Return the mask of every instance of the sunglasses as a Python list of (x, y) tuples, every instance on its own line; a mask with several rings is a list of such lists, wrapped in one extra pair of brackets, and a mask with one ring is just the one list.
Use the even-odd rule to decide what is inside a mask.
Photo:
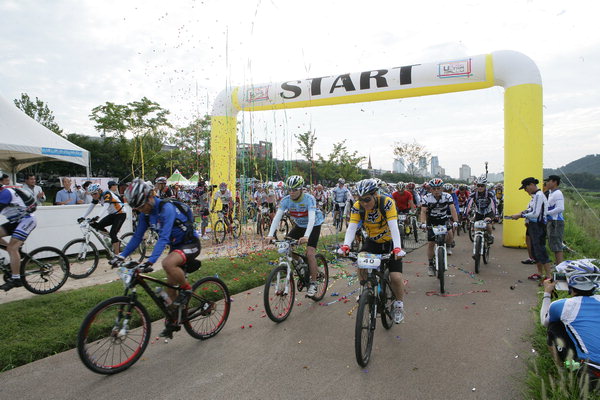
[(302, 189), (288, 189), (288, 192), (293, 193), (300, 191)]
[(371, 201), (374, 198), (371, 196), (367, 196), (369, 197), (359, 197), (359, 202), (367, 203)]
[(482, 184), (478, 184), (477, 187), (484, 187), (487, 185)]

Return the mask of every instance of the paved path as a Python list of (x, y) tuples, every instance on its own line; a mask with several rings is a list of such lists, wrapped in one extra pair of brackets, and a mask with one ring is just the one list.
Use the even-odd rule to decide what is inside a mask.
[[(371, 361), (365, 370), (357, 366), (354, 355), (354, 300), (321, 306), (305, 298), (297, 298), (292, 314), (285, 322), (277, 325), (262, 316), (262, 287), (236, 295), (227, 325), (217, 336), (206, 341), (197, 341), (181, 331), (170, 342), (159, 341), (150, 345), (140, 361), (126, 372), (110, 377), (94, 374), (83, 367), (74, 349), (1, 374), (2, 398), (26, 399), (59, 398), (181, 399), (186, 397), (216, 399), (511, 399), (522, 398), (526, 359), (533, 354), (527, 338), (534, 328), (531, 307), (535, 306), (537, 286), (525, 278), (532, 270), (518, 262), (526, 255), (524, 251), (493, 246), (491, 261), (476, 279), (461, 270), (472, 271), (471, 244), (467, 237), (460, 236), (447, 275), (447, 291), (455, 296), (443, 297), (427, 293), (439, 289), (438, 280), (425, 276), (425, 247), (406, 256), (404, 267), (408, 293), (405, 300), (407, 312), (406, 322), (386, 331), (378, 323)], [(335, 281), (329, 292), (349, 293), (357, 287), (342, 277)], [(355, 272), (351, 266), (333, 266), (331, 276), (340, 271)], [(161, 323), (155, 323), (152, 330), (156, 334), (161, 328)], [(328, 295), (323, 301), (330, 302), (340, 298)]]

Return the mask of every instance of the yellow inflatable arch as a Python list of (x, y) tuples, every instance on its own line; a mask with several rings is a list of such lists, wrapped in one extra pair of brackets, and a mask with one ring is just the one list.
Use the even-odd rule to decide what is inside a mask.
[[(230, 188), (235, 188), (236, 160), (237, 115), (239, 111), (258, 111), (354, 103), (412, 97), (481, 89), (499, 86), (505, 87), (504, 102), (505, 117), (504, 160), (505, 214), (518, 212), (525, 208), (529, 198), (527, 194), (518, 190), (521, 179), (531, 176), (542, 179), (542, 89), (540, 73), (536, 65), (529, 57), (514, 51), (498, 51), (487, 54), (453, 60), (411, 65), (274, 83), (225, 88), (218, 96), (213, 107), (212, 118), (210, 169), (210, 178), (212, 183), (227, 182)], [(525, 229), (522, 221), (506, 221), (503, 234), (503, 246), (525, 247)]]

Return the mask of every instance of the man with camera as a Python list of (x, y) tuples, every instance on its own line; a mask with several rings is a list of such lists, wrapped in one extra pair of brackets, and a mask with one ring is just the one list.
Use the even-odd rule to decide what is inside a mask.
[[(551, 353), (557, 365), (563, 364), (570, 368), (586, 365), (591, 380), (600, 381), (600, 295), (594, 294), (600, 286), (600, 260), (580, 259), (581, 260), (565, 261), (555, 267), (557, 272), (554, 276), (554, 280), (544, 280), (544, 289), (543, 301), (540, 313), (540, 320), (543, 325), (548, 328), (548, 338), (547, 342)], [(561, 299), (551, 302), (551, 294), (555, 290), (568, 290), (571, 297)]]

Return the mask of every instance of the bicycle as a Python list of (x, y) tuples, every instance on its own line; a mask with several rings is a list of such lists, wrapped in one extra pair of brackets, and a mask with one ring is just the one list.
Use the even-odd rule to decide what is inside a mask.
[[(103, 249), (108, 260), (112, 259), (115, 255), (110, 237), (107, 233), (98, 230), (92, 225), (97, 219), (97, 217), (86, 219), (79, 224), (84, 237), (72, 240), (63, 247), (62, 251), (69, 260), (70, 268), (69, 276), (75, 279), (81, 279), (90, 276), (96, 269), (98, 265), (100, 257), (99, 251), (97, 247), (91, 240), (92, 235), (99, 241)], [(158, 239), (156, 232), (151, 231), (141, 243), (131, 259), (141, 262), (145, 257), (147, 245), (153, 247)], [(133, 236), (132, 232), (122, 235), (120, 239), (122, 248), (126, 247)]]
[[(290, 314), (294, 304), (296, 289), (296, 284), (294, 280), (294, 272), (297, 277), (297, 287), (299, 292), (310, 285), (310, 274), (307, 257), (291, 250), (298, 245), (297, 240), (291, 239), (286, 239), (279, 241), (274, 241), (280, 256), (278, 265), (270, 273), (265, 284), (264, 291), (264, 299), (265, 311), (271, 320), (278, 323), (283, 322)], [(316, 302), (321, 300), (326, 294), (329, 278), (328, 264), (325, 258), (322, 254), (316, 254), (317, 266), (317, 293), (311, 299)]]
[(475, 264), (475, 273), (478, 274), (480, 270), (480, 259), (483, 258), (484, 264), (488, 264), (489, 260), (489, 256), (490, 248), (487, 238), (488, 234), (486, 230), (488, 222), (486, 218), (486, 220), (481, 220), (473, 222), (474, 228), (473, 257)]
[(218, 210), (217, 213), (217, 219), (213, 225), (212, 229), (214, 240), (217, 244), (223, 243), (225, 239), (228, 232), (231, 233), (232, 237), (235, 239), (239, 238), (241, 231), (241, 224), (237, 218), (232, 218), (230, 223), (225, 219), (227, 218), (222, 210)]
[(362, 251), (361, 253), (349, 253), (348, 258), (356, 262), (357, 268), (367, 270), (367, 278), (360, 282), (361, 288), (361, 293), (359, 297), (355, 326), (355, 354), (357, 362), (361, 367), (366, 367), (370, 359), (376, 325), (377, 314), (379, 313), (383, 327), (389, 330), (393, 325), (393, 306), (396, 298), (391, 287), (389, 271), (385, 266), (391, 258), (391, 254), (370, 254)]
[(418, 243), (418, 235), (417, 222), (416, 215), (410, 211), (408, 215), (403, 213), (398, 213), (398, 220), (399, 230), (403, 244), (414, 237), (415, 243)]
[(343, 228), (344, 222), (344, 214), (346, 203), (338, 202), (336, 203), (337, 207), (337, 208), (334, 212), (334, 216), (333, 223), (338, 232), (341, 232)]
[[(178, 285), (171, 285), (162, 280), (142, 273), (139, 263), (134, 260), (118, 265), (117, 273), (124, 286), (124, 294), (104, 301), (95, 306), (84, 319), (78, 332), (77, 343), (78, 355), (85, 366), (96, 373), (105, 374), (115, 374), (123, 371), (135, 364), (145, 351), (151, 336), (151, 321), (148, 312), (137, 296), (137, 285), (141, 286), (158, 307), (168, 321), (179, 329), (182, 325), (190, 336), (202, 340), (209, 339), (220, 332), (228, 319), (231, 303), (228, 287), (217, 277), (205, 277), (193, 284), (189, 299), (176, 306), (167, 304), (159, 294), (151, 289), (148, 282), (160, 285), (157, 289), (164, 287), (176, 290), (179, 295), (182, 291)], [(199, 260), (195, 267), (188, 268), (191, 273), (200, 266)]]
[[(65, 283), (69, 276), (69, 261), (62, 251), (53, 247), (46, 246), (35, 249), (30, 252), (24, 252), (21, 247), (19, 250), (21, 260), (20, 269), (21, 282), (26, 289), (32, 293), (41, 295), (54, 292), (61, 288)], [(7, 254), (5, 257), (0, 258), (0, 271), (2, 271), (5, 283), (12, 275), (9, 258)], [(6, 245), (0, 244), (0, 249), (6, 250)]]
[(439, 280), (440, 288), (440, 293), (445, 293), (444, 281), (445, 279), (445, 272), (447, 269), (447, 260), (446, 237), (448, 230), (447, 226), (443, 225), (436, 226), (427, 226), (432, 229), (435, 236), (434, 259), (434, 264), (436, 272), (436, 276)]
[(267, 205), (261, 205), (258, 211), (257, 218), (257, 234), (261, 236), (261, 237), (265, 237), (268, 233), (270, 228), (271, 222), (270, 214), (269, 216), (270, 211)]

